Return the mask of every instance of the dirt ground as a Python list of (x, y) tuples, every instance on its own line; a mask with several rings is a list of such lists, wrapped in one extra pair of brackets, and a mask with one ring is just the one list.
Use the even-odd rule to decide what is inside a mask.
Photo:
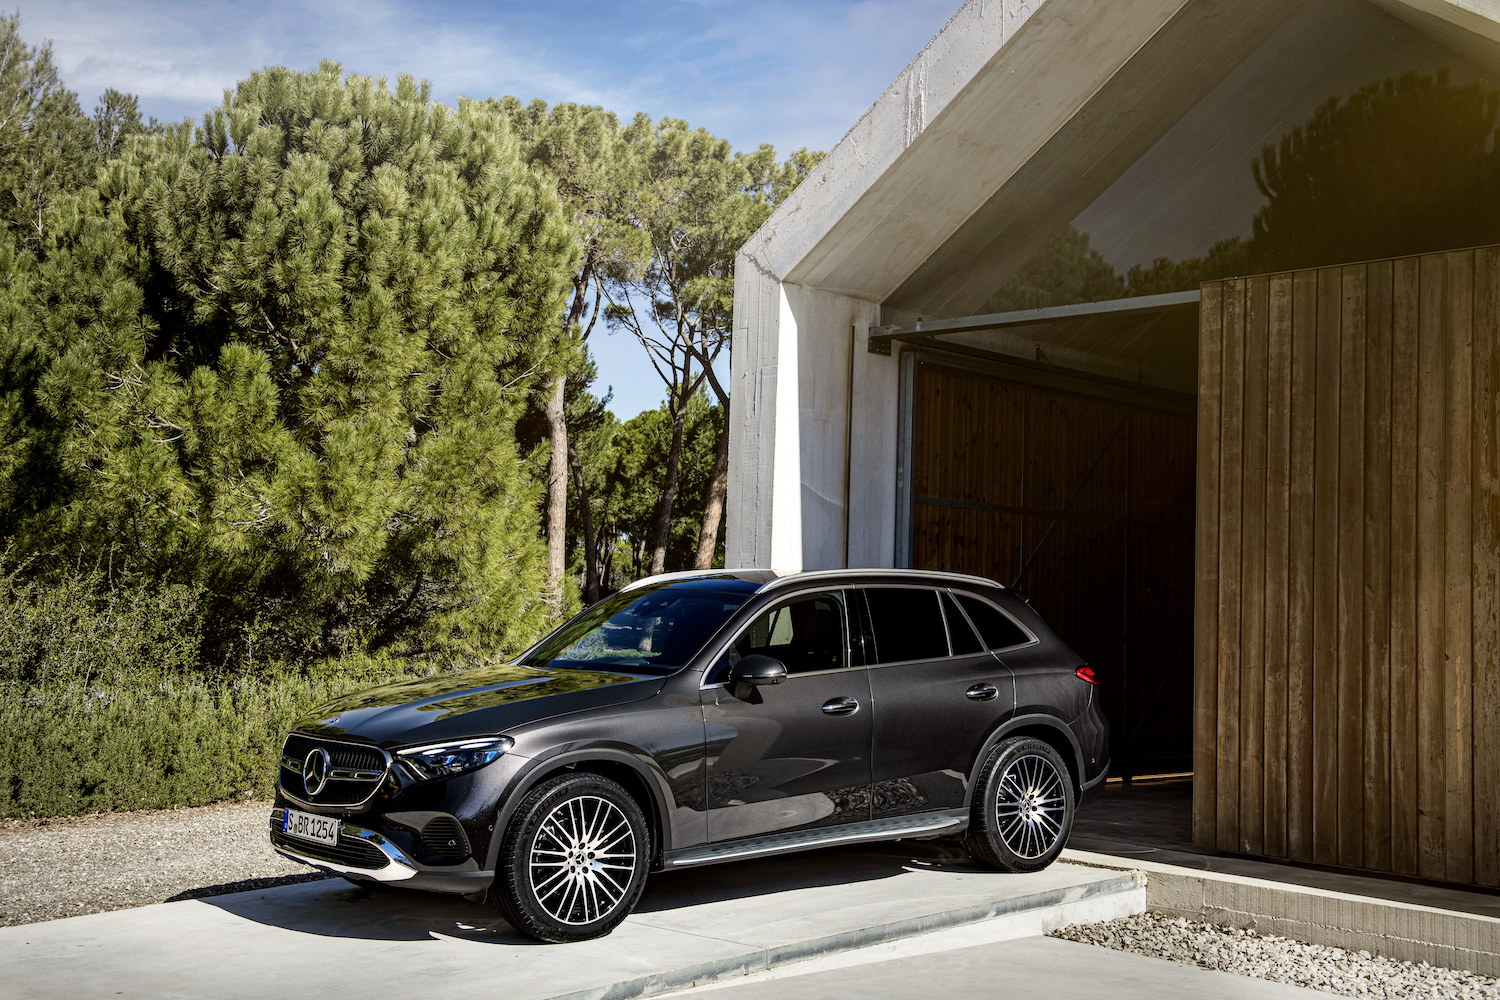
[(101, 814), (40, 820), (0, 820), (0, 926), (19, 925), (72, 916), (329, 877), (275, 855), (266, 836), (269, 802), (249, 801), (175, 810)]

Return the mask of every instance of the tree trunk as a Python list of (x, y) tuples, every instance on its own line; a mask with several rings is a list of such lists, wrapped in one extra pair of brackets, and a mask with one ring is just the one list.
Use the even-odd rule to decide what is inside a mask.
[(585, 577), (584, 588), (584, 603), (591, 606), (600, 599), (600, 582), (596, 540), (589, 496), (580, 460), (575, 449), (569, 445), (567, 451), (568, 459), (572, 468), (579, 499), (580, 513), (582, 524), (581, 528), (584, 544)]
[(712, 568), (727, 491), (729, 424), (728, 400), (723, 405), (723, 423), (717, 444), (714, 470), (709, 489), (698, 546), (693, 568), (701, 571)]
[(563, 604), (563, 578), (565, 571), (566, 547), (566, 511), (568, 483), (568, 444), (564, 402), (565, 396), (566, 372), (559, 372), (549, 389), (544, 411), (550, 434), (551, 451), (547, 483), (547, 538), (548, 554), (547, 587), (548, 599), (555, 610), (560, 610)]
[(665, 572), (665, 558), (670, 536), (671, 520), (679, 476), (687, 407), (687, 399), (681, 399), (673, 415), (672, 441), (668, 457), (665, 483), (655, 516), (653, 525), (655, 541), (652, 557), (650, 576)]
[[(548, 425), (551, 451), (548, 471), (546, 532), (548, 549), (547, 596), (555, 611), (560, 611), (563, 604), (563, 579), (566, 567), (566, 511), (568, 482), (568, 431), (566, 421), (565, 397), (567, 374), (565, 370), (559, 372), (550, 386), (543, 413)], [(574, 280), (574, 297), (555, 344), (560, 348), (566, 343), (569, 333), (580, 318), (586, 303), (586, 293), (593, 276), (594, 252), (591, 248)], [(597, 316), (597, 298), (596, 294), (595, 314), (582, 338), (585, 342)]]

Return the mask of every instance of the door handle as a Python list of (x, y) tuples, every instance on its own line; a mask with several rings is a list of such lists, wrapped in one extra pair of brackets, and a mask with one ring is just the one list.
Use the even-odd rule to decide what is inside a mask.
[(841, 696), (830, 700), (822, 706), (822, 710), (825, 714), (835, 716), (843, 716), (855, 713), (859, 706), (858, 702), (853, 698)]
[(993, 685), (986, 683), (977, 683), (969, 688), (965, 693), (967, 698), (980, 701), (987, 701), (996, 697), (998, 693), (998, 689)]

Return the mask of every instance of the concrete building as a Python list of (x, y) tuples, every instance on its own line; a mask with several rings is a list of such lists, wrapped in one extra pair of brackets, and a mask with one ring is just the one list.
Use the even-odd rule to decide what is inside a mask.
[[(1129, 773), (1194, 768), (1197, 836), (1207, 847), (1500, 885), (1500, 701), (1494, 643), (1493, 436), (1492, 359), (1482, 292), (1489, 256), (1449, 262), (1477, 325), (1442, 356), (1464, 359), (1465, 405), (1428, 443), (1452, 454), (1474, 442), (1473, 462), (1441, 469), (1472, 523), (1451, 547), (1472, 546), (1463, 609), (1432, 612), (1467, 643), (1463, 670), (1404, 660), (1399, 642), (1355, 651), (1355, 631), (1400, 630), (1388, 611), (1349, 618), (1347, 600), (1374, 562), (1328, 556), (1330, 648), (1309, 646), (1305, 664), (1273, 621), (1301, 598), (1256, 555), (1255, 602), (1228, 587), (1219, 550), (1233, 525), (1235, 560), (1256, 545), (1276, 493), (1297, 492), (1294, 474), (1260, 468), (1275, 420), (1276, 321), (1257, 342), (1242, 321), (1300, 289), (1306, 306), (1357, 284), (1363, 311), (1366, 274), (1331, 270), (1165, 296), (974, 318), (1001, 284), (1066, 224), (1076, 226), (1119, 269), (1156, 258), (1201, 255), (1218, 239), (1246, 235), (1261, 200), (1247, 164), (1328, 98), (1403, 72), (1448, 70), (1453, 81), (1500, 85), (1500, 2), (1463, 0), (970, 0), (738, 254), (736, 272), (727, 563), (788, 569), (908, 565), (962, 569), (1022, 586), (1107, 680), (1118, 764)], [(1323, 492), (1334, 534), (1371, 508), (1335, 505), (1333, 492), (1371, 468), (1363, 451)], [(1397, 719), (1404, 675), (1437, 714)], [(1368, 271), (1370, 301), (1403, 301), (1387, 280), (1400, 263)], [(1434, 753), (1447, 763), (1404, 784), (1401, 760)], [(1397, 531), (1377, 553), (1391, 566), (1416, 553)], [(1212, 325), (1214, 369), (1200, 365), (1200, 336)], [(1358, 677), (1383, 654), (1380, 692)], [(1331, 750), (1297, 727), (1333, 727)], [(1225, 435), (1227, 405), (1237, 406), (1232, 443)], [(1419, 593), (1411, 607), (1418, 632), (1426, 612)], [(1328, 466), (1318, 451), (1307, 476)], [(1372, 767), (1386, 776), (1365, 792)], [(1438, 828), (1417, 824), (1438, 809)]]

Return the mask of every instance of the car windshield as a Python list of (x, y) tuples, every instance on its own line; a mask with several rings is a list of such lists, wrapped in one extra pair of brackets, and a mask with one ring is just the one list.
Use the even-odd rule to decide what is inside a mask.
[(623, 670), (665, 675), (683, 666), (748, 598), (748, 594), (722, 593), (660, 585), (619, 593), (587, 609), (537, 646), (523, 661), (527, 666), (574, 669)]

